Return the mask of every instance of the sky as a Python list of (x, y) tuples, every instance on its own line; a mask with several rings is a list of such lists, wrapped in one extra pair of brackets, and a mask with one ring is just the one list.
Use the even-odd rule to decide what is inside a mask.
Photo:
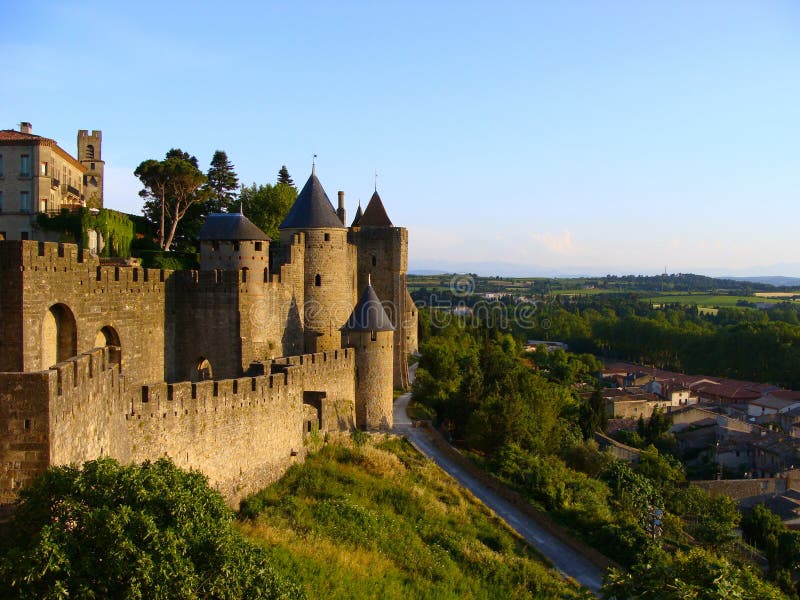
[(409, 230), (409, 268), (523, 275), (679, 272), (800, 275), (800, 3), (792, 1), (470, 2), (171, 2), (0, 2), (0, 54), (4, 59), (0, 107), (0, 128), (17, 128), (20, 121), (31, 121), (34, 133), (56, 139), (65, 150), (75, 154), (77, 129), (102, 129), (106, 207), (140, 213), (139, 183), (131, 174), (139, 163), (177, 146), (197, 156), (204, 170), (216, 149), (226, 150), (243, 184), (274, 182), (283, 163), (300, 186), (308, 178), (314, 153), (319, 177), (332, 201), (344, 189), (349, 216), (369, 200), (376, 182), (392, 222)]

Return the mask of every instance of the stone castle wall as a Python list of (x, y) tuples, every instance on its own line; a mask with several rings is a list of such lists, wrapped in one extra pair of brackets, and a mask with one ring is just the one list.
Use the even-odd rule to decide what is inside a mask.
[[(295, 357), (289, 362), (278, 363), (274, 374), (215, 381), (163, 383), (127, 388), (116, 360), (116, 348), (97, 348), (39, 373), (0, 373), (0, 493), (0, 504), (12, 502), (20, 489), (51, 465), (77, 464), (106, 455), (126, 463), (169, 457), (180, 467), (201, 469), (234, 507), (247, 494), (264, 487), (282, 475), (289, 466), (305, 456), (307, 435), (317, 426), (326, 431), (349, 429), (353, 424), (355, 358), (352, 349)], [(309, 389), (324, 395), (322, 412), (305, 401)]]
[(106, 326), (112, 328), (118, 336), (122, 350), (122, 369), (130, 381), (140, 383), (164, 380), (167, 375), (165, 371), (165, 355), (168, 339), (165, 335), (166, 307), (166, 290), (172, 271), (128, 267), (102, 266), (97, 258), (85, 253), (80, 256), (76, 245), (44, 242), (14, 241), (0, 244), (0, 279), (2, 286), (0, 297), (0, 342), (0, 371), (24, 372), (47, 370), (54, 362), (44, 365), (43, 328), (49, 308), (57, 304), (67, 308), (74, 321), (76, 332), (76, 347), (71, 356), (93, 349), (99, 331)]

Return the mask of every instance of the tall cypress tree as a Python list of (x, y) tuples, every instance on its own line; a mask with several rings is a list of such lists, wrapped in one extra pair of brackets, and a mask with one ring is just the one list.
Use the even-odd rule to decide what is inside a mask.
[(286, 166), (283, 164), (279, 171), (278, 175), (278, 179), (277, 183), (287, 185), (294, 187), (294, 183), (290, 175)]
[(218, 149), (214, 154), (207, 174), (208, 182), (208, 188), (210, 195), (207, 204), (207, 212), (219, 212), (226, 211), (231, 202), (235, 200), (237, 196), (238, 186), (238, 178), (234, 170), (234, 166), (228, 158), (226, 152)]

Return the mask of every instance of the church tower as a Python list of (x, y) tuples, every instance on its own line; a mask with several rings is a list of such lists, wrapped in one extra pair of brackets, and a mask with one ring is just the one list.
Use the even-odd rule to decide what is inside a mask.
[(360, 429), (373, 430), (387, 430), (393, 427), (393, 374), (394, 328), (368, 278), (368, 283), (360, 299), (342, 330), (343, 345), (355, 349), (356, 375), (356, 424)]
[(79, 130), (77, 140), (78, 160), (87, 169), (84, 178), (84, 198), (86, 206), (94, 208), (103, 208), (103, 191), (104, 163), (101, 152), (102, 134), (101, 130), (92, 130), (91, 134), (86, 130)]

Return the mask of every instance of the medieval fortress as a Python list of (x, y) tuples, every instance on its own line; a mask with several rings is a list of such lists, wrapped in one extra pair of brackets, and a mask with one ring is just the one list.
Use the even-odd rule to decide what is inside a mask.
[(408, 230), (393, 226), (376, 191), (365, 210), (347, 228), (342, 191), (335, 211), (314, 170), (280, 228), (281, 240), (271, 240), (242, 214), (210, 214), (200, 234), (200, 269), (194, 272), (145, 269), (128, 263), (103, 260), (73, 245), (22, 239), (0, 242), (0, 504), (13, 502), (19, 490), (50, 465), (72, 464), (106, 455), (127, 463), (169, 456), (181, 467), (200, 469), (231, 503), (277, 479), (293, 462), (303, 459), (310, 436), (355, 428), (386, 429), (392, 426), (393, 388), (408, 386), (407, 355), (416, 350), (417, 313), (406, 288)]

